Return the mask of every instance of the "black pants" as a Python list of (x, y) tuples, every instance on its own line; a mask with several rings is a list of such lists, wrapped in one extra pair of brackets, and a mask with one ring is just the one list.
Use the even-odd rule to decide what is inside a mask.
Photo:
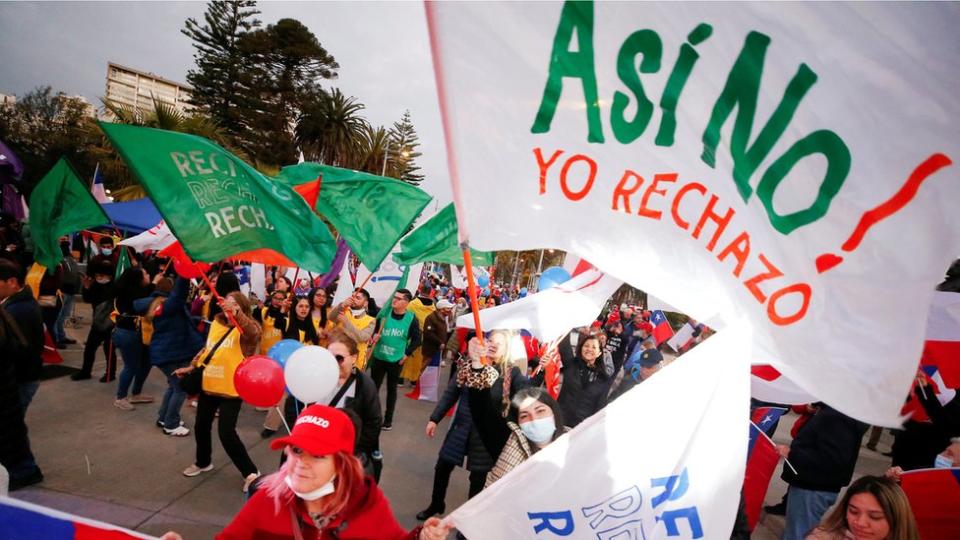
[(387, 380), (386, 403), (383, 426), (391, 426), (393, 418), (397, 399), (397, 385), (399, 384), (402, 367), (398, 362), (389, 362), (381, 360), (377, 358), (372, 358), (372, 378), (375, 383), (377, 390), (379, 391), (385, 375)]
[(116, 371), (116, 355), (112, 345), (112, 330), (104, 331), (98, 330), (93, 326), (91, 326), (84, 346), (83, 357), (83, 361), (81, 372), (87, 375), (91, 375), (98, 347), (102, 347), (107, 363), (105, 372), (110, 380), (115, 379)]
[[(440, 458), (435, 465), (435, 472), (430, 507), (441, 513), (445, 508), (445, 497), (451, 474), (456, 465)], [(484, 486), (488, 471), (470, 471), (469, 478), (469, 485), (468, 498), (471, 498), (480, 492)]]
[(250, 458), (244, 445), (236, 431), (236, 426), (242, 403), (241, 398), (230, 398), (215, 396), (201, 392), (198, 401), (194, 430), (196, 442), (196, 465), (201, 468), (210, 465), (212, 450), (212, 429), (215, 413), (219, 409), (218, 433), (221, 444), (233, 463), (244, 478), (259, 471)]

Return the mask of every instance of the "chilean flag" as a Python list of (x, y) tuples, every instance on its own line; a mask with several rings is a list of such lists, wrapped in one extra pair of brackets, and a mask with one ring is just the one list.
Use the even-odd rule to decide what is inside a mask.
[(656, 344), (658, 346), (669, 339), (675, 334), (668, 320), (662, 310), (657, 310), (652, 312), (651, 323), (654, 327), (652, 334)]
[(434, 402), (438, 401), (438, 397), (440, 374), (441, 353), (439, 351), (430, 358), (429, 363), (422, 372), (413, 390), (404, 396), (416, 400), (422, 400)]
[(918, 525), (920, 536), (923, 540), (954, 540), (960, 537), (960, 468), (947, 468), (943, 469), (923, 469), (904, 472), (901, 478), (901, 487), (906, 494)]
[(944, 384), (948, 388), (960, 388), (960, 293), (938, 291), (934, 293), (927, 319), (927, 334), (921, 362), (922, 366), (935, 366), (938, 370)]
[(749, 529), (752, 533), (759, 520), (764, 499), (771, 479), (779, 462), (780, 456), (774, 443), (766, 434), (787, 410), (779, 408), (761, 407), (752, 411), (748, 449), (747, 463), (743, 485), (744, 508), (747, 515)]
[(91, 520), (12, 498), (0, 497), (0, 538), (7, 540), (113, 540), (148, 539), (153, 537), (144, 535), (108, 524)]

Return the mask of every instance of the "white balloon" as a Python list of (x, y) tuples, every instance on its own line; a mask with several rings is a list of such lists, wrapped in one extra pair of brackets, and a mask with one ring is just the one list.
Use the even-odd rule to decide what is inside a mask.
[(284, 370), (285, 382), (290, 393), (301, 402), (308, 403), (316, 403), (328, 398), (336, 387), (339, 377), (339, 367), (333, 355), (325, 348), (311, 345), (303, 347), (293, 352), (287, 359)]

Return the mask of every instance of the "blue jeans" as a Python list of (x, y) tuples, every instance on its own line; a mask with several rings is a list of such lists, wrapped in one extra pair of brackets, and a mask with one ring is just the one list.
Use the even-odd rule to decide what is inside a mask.
[(116, 328), (113, 334), (113, 342), (115, 347), (119, 352), (123, 360), (123, 367), (118, 380), (117, 399), (126, 399), (132, 383), (132, 395), (139, 395), (150, 370), (151, 365), (146, 357), (144, 348), (139, 333), (132, 329)]
[(176, 429), (180, 424), (181, 418), (180, 411), (183, 403), (186, 397), (186, 393), (181, 389), (179, 384), (180, 378), (173, 375), (174, 370), (189, 366), (190, 359), (180, 362), (169, 363), (157, 366), (164, 374), (167, 377), (168, 387), (162, 398), (160, 408), (158, 412), (158, 421), (163, 423), (165, 428), (169, 430)]
[(804, 540), (811, 530), (817, 526), (828, 509), (834, 504), (838, 497), (838, 493), (832, 492), (807, 490), (790, 485), (787, 500), (785, 530), (781, 540)]
[(75, 294), (64, 294), (62, 296), (62, 306), (58, 317), (52, 330), (52, 336), (56, 344), (63, 342), (67, 339), (64, 326), (66, 321), (72, 313), (75, 302)]
[(18, 385), (21, 406), (25, 415), (30, 404), (39, 387), (40, 381), (32, 381), (28, 382), (25, 382)]

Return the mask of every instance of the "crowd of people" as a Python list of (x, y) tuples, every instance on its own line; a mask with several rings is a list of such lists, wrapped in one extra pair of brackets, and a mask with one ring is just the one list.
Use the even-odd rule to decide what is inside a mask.
[[(355, 537), (400, 538), (445, 538), (451, 526), (441, 520), (451, 475), (458, 466), (469, 471), (469, 497), (473, 497), (566, 432), (657, 373), (665, 361), (649, 312), (638, 306), (610, 305), (591, 326), (574, 329), (549, 347), (518, 331), (495, 330), (481, 336), (456, 326), (456, 319), (471, 310), (465, 291), (452, 287), (442, 275), (426, 273), (415, 291), (397, 288), (383, 317), (367, 290), (357, 287), (343, 302), (333, 305), (337, 282), (322, 288), (319, 277), (296, 285), (282, 268), (267, 268), (265, 299), (243, 292), (235, 263), (215, 264), (203, 281), (181, 278), (164, 259), (127, 251), (130, 266), (117, 271), (121, 250), (105, 235), (82, 273), (70, 239), (62, 238), (63, 263), (31, 277), (20, 244), (11, 243), (0, 261), (0, 343), (5, 352), (2, 364), (0, 462), (9, 473), (11, 491), (44, 480), (30, 449), (25, 414), (39, 385), (45, 327), (58, 348), (75, 344), (63, 330), (77, 295), (92, 306), (91, 324), (83, 346), (83, 365), (72, 377), (76, 382), (93, 379), (98, 349), (105, 359), (101, 383), (116, 383), (115, 406), (125, 412), (157, 401), (142, 390), (155, 366), (168, 383), (156, 409), (156, 426), (169, 437), (195, 437), (195, 459), (182, 472), (192, 478), (212, 470), (212, 430), (216, 421), (219, 441), (239, 473), (249, 500), (219, 538), (331, 538), (348, 532)], [(791, 445), (778, 449), (802, 474), (785, 467), (782, 478), (790, 487), (784, 502), (766, 509), (786, 516), (785, 538), (917, 538), (916, 525), (897, 479), (904, 471), (931, 466), (938, 457), (960, 463), (960, 405), (957, 399), (941, 404), (921, 370), (905, 409), (915, 412), (896, 436), (887, 478), (864, 477), (853, 483), (830, 515), (826, 513), (852, 479), (866, 425), (822, 403), (802, 407)], [(328, 403), (304, 404), (289, 396), (266, 411), (262, 434), (281, 455), (279, 469), (263, 477), (237, 434), (236, 424), (243, 403), (234, 385), (234, 372), (246, 357), (267, 353), (283, 339), (327, 347), (339, 365), (339, 379)], [(393, 429), (399, 386), (415, 383), (429, 364), (449, 366), (449, 377), (425, 426), (425, 436), (435, 437), (440, 424), (456, 408), (438, 454), (429, 501), (416, 518), (425, 524), (407, 532), (396, 521), (378, 484), (383, 466), (380, 435)], [(522, 297), (526, 290), (495, 286), (485, 289), (478, 308), (485, 309)], [(182, 406), (196, 406), (195, 425), (184, 425)], [(692, 345), (709, 337), (710, 330), (698, 324)], [(749, 538), (740, 518), (733, 537)], [(559, 385), (551, 383), (548, 366), (557, 366)], [(385, 403), (379, 396), (386, 382)]]

